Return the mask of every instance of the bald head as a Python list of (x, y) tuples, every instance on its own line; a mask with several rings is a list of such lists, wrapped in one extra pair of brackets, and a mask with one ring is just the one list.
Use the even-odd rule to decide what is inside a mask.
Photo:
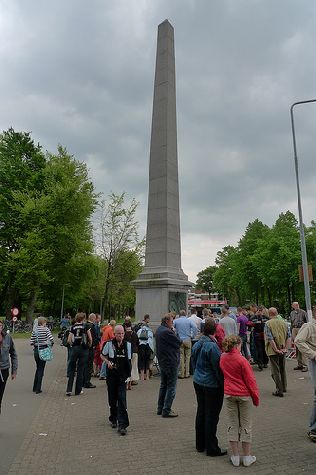
[(114, 334), (115, 338), (118, 342), (122, 342), (124, 338), (124, 327), (121, 325), (116, 325), (114, 329)]

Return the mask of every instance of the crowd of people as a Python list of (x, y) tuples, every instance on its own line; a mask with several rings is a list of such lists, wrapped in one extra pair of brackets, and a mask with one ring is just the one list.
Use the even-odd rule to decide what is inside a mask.
[[(66, 396), (81, 395), (84, 389), (93, 389), (97, 386), (90, 381), (93, 376), (106, 381), (108, 400), (110, 410), (109, 419), (112, 428), (118, 430), (119, 434), (126, 435), (129, 422), (127, 407), (127, 392), (140, 381), (146, 381), (152, 376), (154, 360), (160, 375), (160, 385), (157, 404), (157, 415), (167, 418), (173, 418), (179, 416), (172, 407), (176, 394), (177, 380), (192, 377), (197, 403), (197, 411), (195, 421), (195, 438), (196, 450), (212, 457), (227, 455), (227, 450), (219, 447), (216, 432), (224, 401), (228, 420), (227, 430), (230, 452), (230, 461), (235, 466), (251, 466), (257, 459), (251, 452), (252, 432), (252, 406), (259, 406), (259, 392), (252, 366), (257, 365), (260, 372), (269, 366), (275, 386), (272, 395), (281, 398), (287, 392), (286, 357), (289, 348), (296, 344), (297, 366), (293, 369), (305, 372), (309, 369), (315, 393), (308, 434), (312, 441), (316, 443), (316, 313), (311, 323), (307, 321), (307, 314), (293, 301), (289, 324), (279, 315), (277, 309), (253, 305), (233, 311), (225, 304), (221, 310), (221, 315), (213, 314), (210, 308), (200, 312), (193, 308), (189, 317), (184, 310), (178, 314), (167, 313), (154, 333), (151, 327), (149, 315), (145, 315), (142, 321), (133, 325), (130, 317), (126, 316), (122, 325), (113, 320), (102, 324), (100, 315), (92, 313), (88, 317), (82, 312), (77, 313), (73, 320), (68, 313), (61, 321), (59, 337), (63, 346), (67, 347), (67, 377)], [(36, 369), (33, 385), (34, 394), (41, 394), (46, 361), (41, 353), (54, 344), (54, 339), (44, 317), (39, 317), (34, 326), (30, 342), (33, 347)], [(11, 366), (12, 379), (16, 378), (18, 364), (13, 339), (5, 331), (0, 320), (0, 406)]]

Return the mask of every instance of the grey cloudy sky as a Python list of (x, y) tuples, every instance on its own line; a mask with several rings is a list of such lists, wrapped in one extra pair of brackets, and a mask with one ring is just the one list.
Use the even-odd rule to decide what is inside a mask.
[[(270, 225), (275, 221), (279, 213), (289, 209), (297, 214), (296, 196), (289, 108), (294, 101), (316, 97), (316, 2), (309, 0), (171, 0), (57, 0), (53, 2), (34, 0), (0, 0), (0, 129), (4, 130), (11, 126), (18, 130), (30, 131), (45, 149), (54, 152), (59, 142), (79, 159), (87, 163), (97, 190), (105, 193), (125, 191), (140, 202), (138, 216), (144, 233), (147, 209), (148, 168), (157, 25), (168, 18), (175, 28), (178, 122), (178, 144), (182, 241), (182, 264), (184, 270), (193, 281), (197, 272), (214, 262), (215, 255), (224, 245), (237, 243), (249, 222), (257, 218)], [(316, 103), (295, 110), (305, 223), (315, 218), (314, 197), (316, 186)]]

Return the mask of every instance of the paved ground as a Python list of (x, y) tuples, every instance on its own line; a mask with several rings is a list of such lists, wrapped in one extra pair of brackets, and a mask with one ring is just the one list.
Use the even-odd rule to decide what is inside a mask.
[[(19, 475), (30, 474), (123, 474), (135, 475), (144, 474), (233, 474), (245, 471), (250, 474), (269, 475), (296, 475), (301, 473), (316, 475), (316, 446), (306, 438), (306, 424), (311, 405), (312, 393), (308, 374), (294, 371), (294, 361), (288, 361), (289, 391), (284, 399), (274, 398), (271, 394), (273, 388), (269, 370), (256, 374), (261, 391), (261, 406), (254, 411), (254, 438), (253, 451), (258, 460), (254, 466), (249, 468), (231, 466), (227, 457), (213, 459), (194, 451), (194, 435), (195, 399), (191, 380), (179, 380), (177, 395), (174, 407), (181, 415), (175, 419), (163, 419), (155, 414), (159, 377), (154, 378), (135, 387), (128, 394), (128, 404), (131, 425), (127, 437), (120, 436), (108, 425), (105, 383), (96, 380), (97, 388), (85, 391), (85, 395), (65, 398), (66, 379), (63, 358), (65, 351), (58, 346), (56, 359), (51, 363), (50, 373), (46, 373), (46, 391), (35, 400), (41, 400), (36, 411), (32, 410), (32, 422), (28, 428), (25, 419), (20, 420), (25, 432), (24, 441), (15, 445), (16, 454), (9, 470), (0, 469), (1, 474)], [(28, 401), (30, 396), (27, 388), (21, 388), (10, 383), (3, 412), (12, 410), (12, 417), (19, 419), (24, 411), (29, 411), (29, 405), (10, 407), (15, 391), (23, 391), (23, 397)], [(227, 447), (225, 431), (226, 423), (225, 410), (223, 409), (219, 429), (219, 437), (222, 447)], [(4, 446), (3, 425), (1, 420), (0, 433), (1, 462)]]

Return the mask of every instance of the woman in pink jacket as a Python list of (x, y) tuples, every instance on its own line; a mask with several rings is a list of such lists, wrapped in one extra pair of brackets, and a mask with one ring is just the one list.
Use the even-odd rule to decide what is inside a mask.
[(250, 466), (256, 461), (256, 457), (251, 454), (252, 426), (252, 405), (259, 406), (259, 392), (253, 371), (247, 359), (242, 356), (241, 351), (242, 339), (238, 336), (232, 335), (225, 338), (223, 342), (223, 348), (225, 352), (221, 356), (220, 367), (224, 375), (224, 394), (228, 418), (228, 438), (232, 452), (231, 461), (234, 466), (240, 466), (239, 442), (242, 442), (243, 458), (243, 466)]

